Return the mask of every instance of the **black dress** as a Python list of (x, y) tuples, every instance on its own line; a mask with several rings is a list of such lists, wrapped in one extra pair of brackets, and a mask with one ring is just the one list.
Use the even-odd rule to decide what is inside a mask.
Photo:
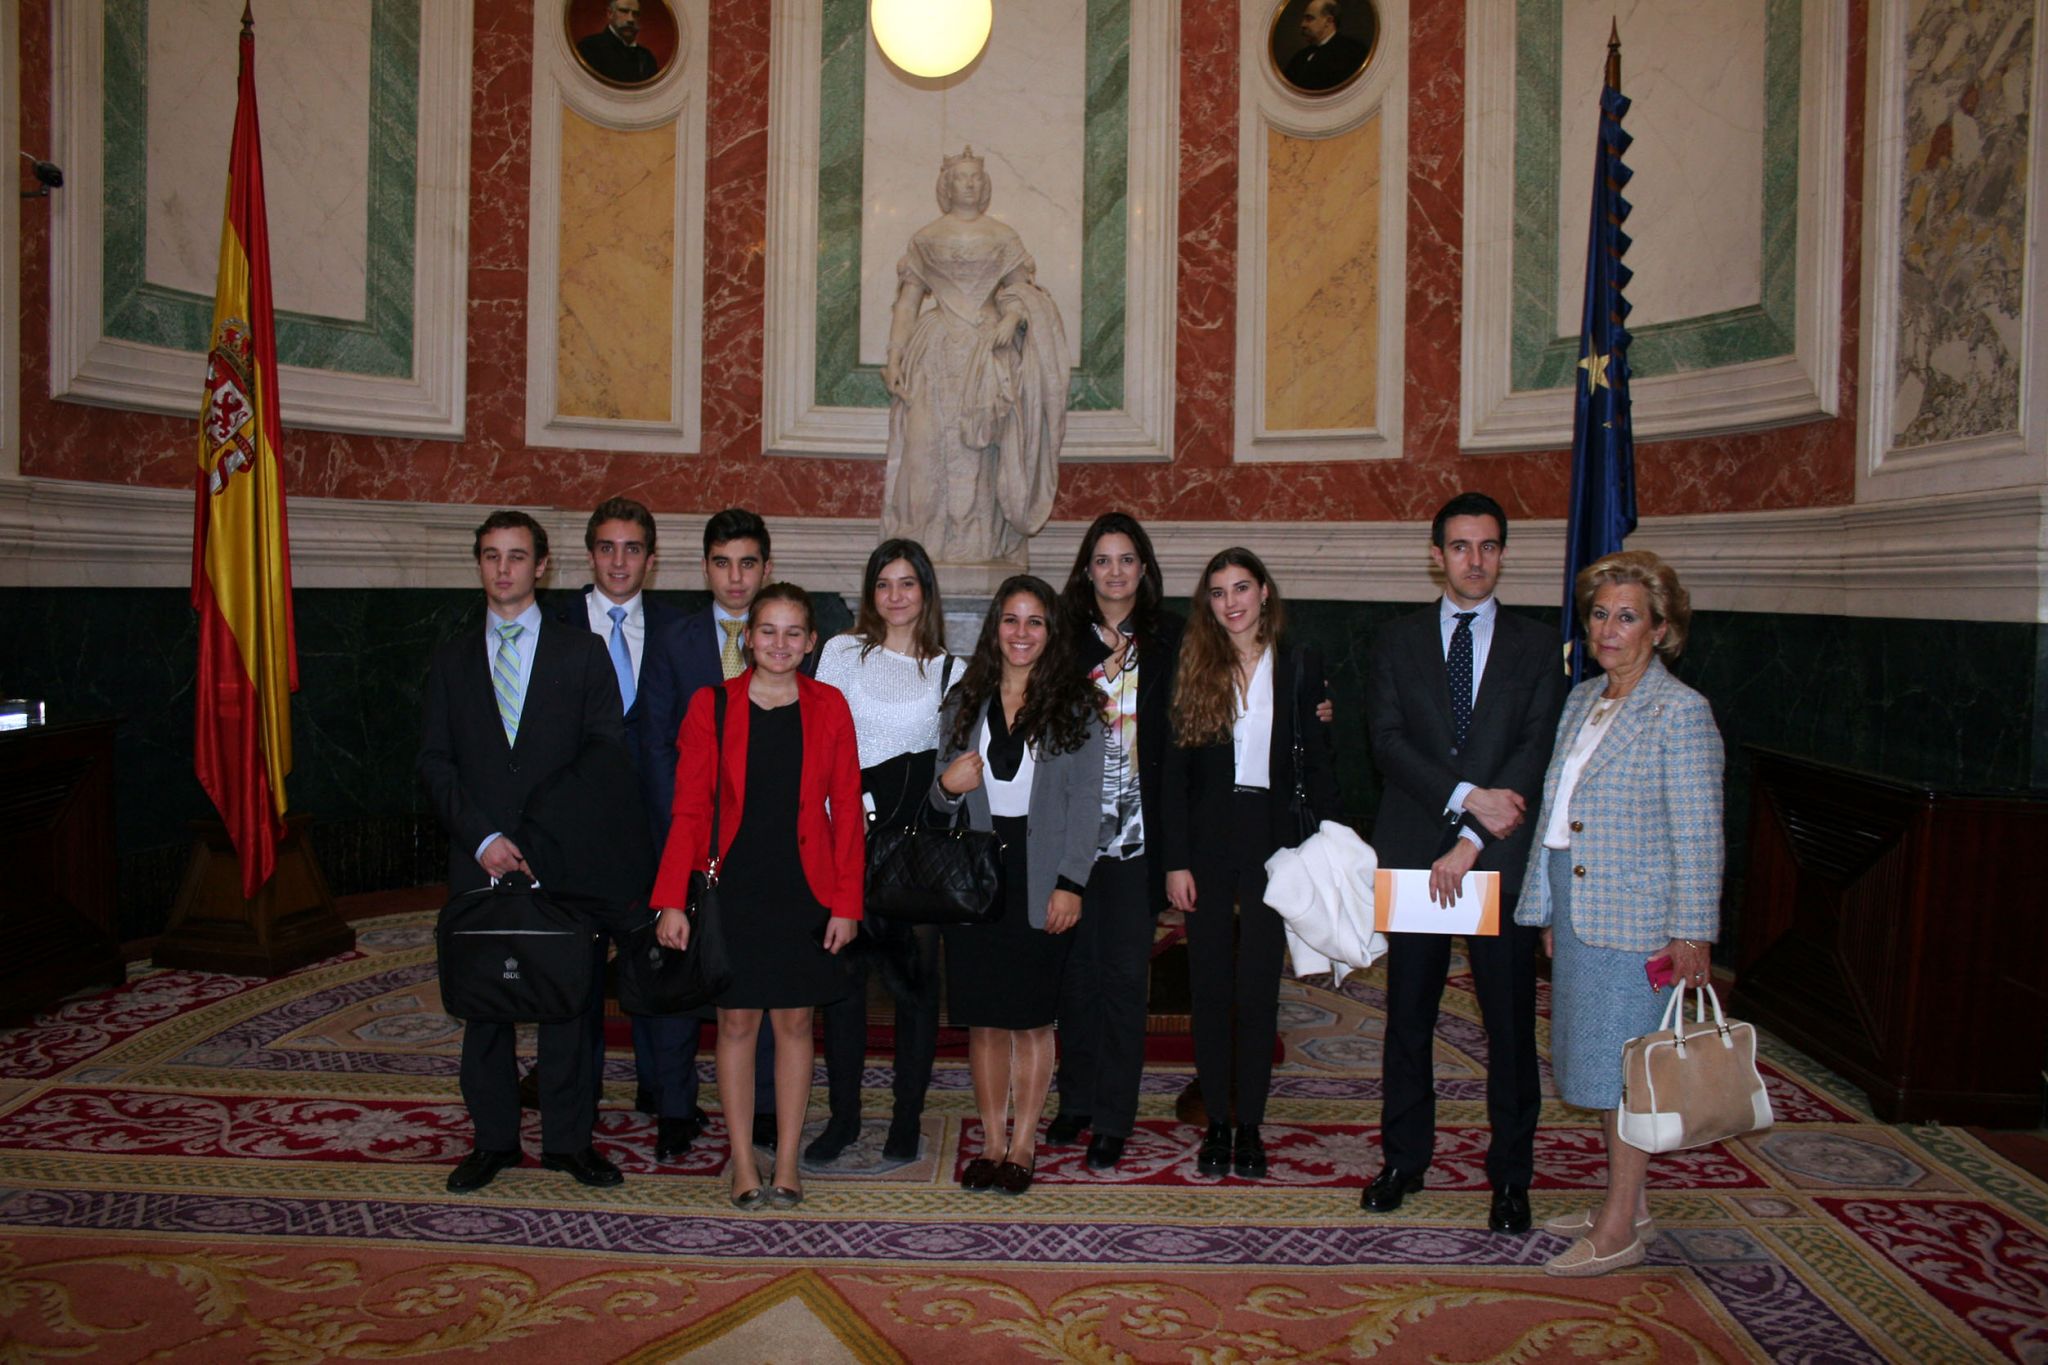
[(720, 905), (734, 981), (716, 1003), (723, 1008), (794, 1008), (829, 1003), (846, 993), (846, 978), (819, 940), (829, 912), (814, 897), (803, 872), (797, 837), (798, 802), (803, 753), (801, 719), (796, 703), (767, 710), (751, 702), (743, 819), (720, 870)]
[[(1000, 918), (986, 925), (944, 925), (949, 1023), (957, 1027), (987, 1027), (1021, 1030), (1051, 1026), (1056, 1021), (1061, 977), (1073, 934), (1051, 934), (1030, 924), (1026, 832), (1028, 816), (993, 816), (993, 827), (1002, 842), (1003, 902)], [(989, 745), (984, 757), (988, 770), (1001, 780), (1013, 779), (1023, 761), (1024, 742), (1008, 733), (999, 700), (988, 707)]]

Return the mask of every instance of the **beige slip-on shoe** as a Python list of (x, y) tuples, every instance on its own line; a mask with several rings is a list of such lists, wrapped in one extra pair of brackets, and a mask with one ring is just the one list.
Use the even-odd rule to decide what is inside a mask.
[(1632, 1267), (1641, 1263), (1645, 1256), (1645, 1247), (1640, 1237), (1618, 1251), (1603, 1258), (1595, 1252), (1590, 1237), (1579, 1237), (1565, 1252), (1544, 1265), (1546, 1274), (1559, 1277), (1593, 1277)]

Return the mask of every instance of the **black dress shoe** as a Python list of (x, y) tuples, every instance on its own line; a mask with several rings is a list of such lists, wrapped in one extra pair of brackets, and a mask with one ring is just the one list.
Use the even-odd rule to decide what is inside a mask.
[(622, 1183), (623, 1177), (619, 1168), (596, 1152), (594, 1148), (586, 1147), (580, 1151), (571, 1153), (542, 1153), (541, 1164), (544, 1169), (564, 1171), (571, 1175), (579, 1184), (595, 1187), (615, 1186)]
[(1493, 1231), (1503, 1233), (1525, 1233), (1531, 1229), (1531, 1213), (1526, 1186), (1500, 1185), (1494, 1188), (1489, 1217), (1489, 1226)]
[(818, 1136), (804, 1148), (803, 1156), (806, 1161), (823, 1165), (833, 1161), (861, 1135), (861, 1122), (857, 1115), (844, 1121), (836, 1117), (830, 1119)]
[(892, 1122), (881, 1153), (886, 1159), (907, 1161), (916, 1159), (919, 1154), (921, 1139), (921, 1122), (918, 1117), (897, 1115)]
[(1232, 1156), (1231, 1134), (1227, 1125), (1221, 1122), (1213, 1121), (1209, 1124), (1198, 1154), (1197, 1173), (1204, 1176), (1221, 1177), (1229, 1172)]
[(773, 1114), (755, 1116), (752, 1126), (752, 1141), (754, 1146), (772, 1151), (778, 1146), (777, 1124)]
[(689, 1151), (698, 1133), (697, 1125), (689, 1118), (660, 1117), (657, 1122), (657, 1139), (653, 1153), (658, 1161), (666, 1161), (679, 1156)]
[(1051, 1145), (1068, 1145), (1074, 1143), (1080, 1132), (1091, 1127), (1091, 1115), (1059, 1111), (1047, 1128), (1046, 1141)]
[(1005, 1161), (996, 1166), (992, 1187), (1004, 1194), (1012, 1196), (1020, 1195), (1029, 1189), (1033, 1180), (1033, 1168), (1017, 1163)]
[(658, 1107), (654, 1091), (649, 1086), (637, 1086), (634, 1107), (637, 1112), (653, 1115), (658, 1114)]
[(993, 1188), (998, 1163), (988, 1158), (977, 1158), (968, 1162), (961, 1173), (960, 1182), (963, 1189), (977, 1192), (989, 1190)]
[(1424, 1184), (1423, 1174), (1419, 1172), (1408, 1173), (1388, 1165), (1361, 1195), (1361, 1209), (1377, 1213), (1393, 1212), (1400, 1207), (1406, 1195), (1421, 1190)]
[(1263, 1179), (1268, 1172), (1268, 1160), (1258, 1125), (1240, 1125), (1237, 1130), (1233, 1150), (1232, 1167), (1237, 1176), (1250, 1179)]
[(1085, 1158), (1087, 1167), (1094, 1170), (1106, 1170), (1114, 1168), (1118, 1164), (1126, 1146), (1126, 1138), (1097, 1132), (1090, 1141)]
[(522, 1158), (520, 1151), (496, 1151), (477, 1149), (470, 1152), (447, 1177), (446, 1186), (450, 1192), (463, 1193), (475, 1191), (489, 1185), (501, 1170), (518, 1166)]

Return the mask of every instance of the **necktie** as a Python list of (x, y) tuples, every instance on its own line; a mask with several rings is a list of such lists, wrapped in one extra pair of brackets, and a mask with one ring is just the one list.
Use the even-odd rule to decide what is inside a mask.
[(609, 650), (618, 680), (623, 710), (631, 711), (636, 696), (636, 684), (629, 650), (624, 631), (624, 621), (627, 614), (626, 608), (614, 605), (607, 612), (613, 623), (609, 638)]
[(499, 641), (492, 668), (492, 682), (499, 712), (509, 745), (515, 743), (522, 709), (523, 697), (520, 679), (520, 656), (516, 641), (525, 628), (515, 621), (498, 624)]
[(1454, 749), (1462, 749), (1466, 741), (1473, 713), (1474, 645), (1471, 624), (1477, 612), (1459, 612), (1455, 618), (1457, 623), (1450, 642), (1446, 659), (1449, 694), (1453, 720)]
[(719, 624), (724, 634), (724, 643), (720, 658), (723, 675), (728, 680), (737, 676), (745, 670), (745, 663), (740, 646), (740, 635), (745, 622), (732, 620), (721, 620)]

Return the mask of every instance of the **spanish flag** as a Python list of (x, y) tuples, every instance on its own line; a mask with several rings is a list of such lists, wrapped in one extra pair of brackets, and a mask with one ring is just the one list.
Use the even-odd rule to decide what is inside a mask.
[(251, 899), (272, 874), (286, 803), (284, 778), (292, 770), (289, 693), (298, 687), (282, 470), (275, 341), (254, 70), (253, 22), (245, 5), (240, 42), (239, 85), (199, 440), (191, 600), (199, 618), (198, 673), (195, 700), (195, 772), (226, 824), (240, 858), (243, 895)]

